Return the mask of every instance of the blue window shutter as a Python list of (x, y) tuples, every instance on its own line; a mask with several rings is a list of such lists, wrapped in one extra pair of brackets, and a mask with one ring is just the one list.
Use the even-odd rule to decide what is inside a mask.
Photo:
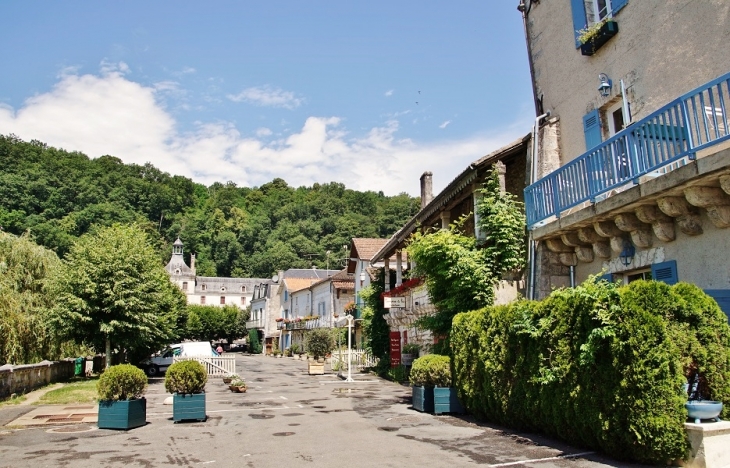
[(705, 290), (704, 292), (713, 298), (717, 302), (721, 309), (728, 317), (730, 320), (730, 289), (726, 289), (724, 290)]
[(627, 4), (628, 0), (613, 0), (612, 3), (612, 13), (615, 14), (620, 10)]
[(581, 44), (578, 40), (579, 33), (577, 32), (580, 30), (586, 28), (586, 14), (585, 9), (584, 0), (571, 0), (571, 4), (573, 24), (574, 33), (576, 48), (579, 48)]
[(613, 275), (612, 273), (608, 273), (604, 275), (603, 275), (598, 278), (599, 282), (600, 280), (604, 280), (610, 283), (614, 282), (613, 281)]
[(584, 133), (587, 151), (599, 145), (602, 141), (599, 112), (595, 109), (583, 117)]
[(652, 264), (651, 268), (652, 278), (655, 280), (664, 282), (670, 285), (672, 285), (678, 282), (677, 265), (675, 259), (670, 261), (654, 264)]

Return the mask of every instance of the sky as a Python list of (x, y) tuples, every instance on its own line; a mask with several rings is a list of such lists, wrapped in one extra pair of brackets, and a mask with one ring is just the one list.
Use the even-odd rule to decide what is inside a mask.
[(369, 1), (349, 2), (299, 1), (139, 1), (112, 2), (39, 0), (35, 1), (7, 0), (0, 3), (0, 43), (3, 52), (0, 79), (0, 132), (97, 157), (110, 154), (127, 163), (151, 163), (165, 172), (189, 177), (203, 184), (232, 181), (240, 186), (259, 186), (279, 176), (294, 187), (335, 181), (357, 190), (418, 194), (420, 174), (432, 170), (436, 194), (473, 161), (528, 133), (535, 118), (519, 1)]

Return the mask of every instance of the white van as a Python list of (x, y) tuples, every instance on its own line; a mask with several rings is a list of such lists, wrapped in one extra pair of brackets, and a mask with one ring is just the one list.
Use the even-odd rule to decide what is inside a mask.
[(155, 376), (166, 371), (169, 366), (173, 363), (173, 356), (218, 356), (219, 354), (212, 347), (209, 342), (185, 342), (171, 345), (142, 363), (148, 376)]

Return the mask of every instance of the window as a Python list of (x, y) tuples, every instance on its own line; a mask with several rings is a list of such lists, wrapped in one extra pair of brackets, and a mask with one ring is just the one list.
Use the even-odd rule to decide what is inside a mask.
[(188, 289), (188, 282), (183, 282), (182, 285), (182, 289), (183, 291), (187, 291)]
[(178, 275), (182, 274), (181, 273), (180, 269), (176, 269), (174, 272), (174, 274)]
[(626, 282), (629, 283), (639, 280), (652, 280), (652, 275), (650, 270), (645, 270), (643, 271), (637, 271), (626, 274)]
[(241, 297), (241, 305), (245, 305), (246, 303), (246, 297)]
[(205, 284), (201, 285), (201, 289), (202, 291), (206, 291), (207, 290), (207, 286), (208, 285)]
[(287, 302), (288, 300), (288, 291), (284, 291), (284, 301)]
[(672, 285), (678, 282), (677, 262), (674, 260), (664, 262), (651, 265), (651, 270), (652, 278), (658, 281), (662, 281), (668, 284)]
[(220, 303), (221, 305), (225, 305), (226, 304), (226, 300), (225, 296), (221, 296), (220, 299)]
[(226, 290), (225, 286), (222, 286), (220, 290), (222, 291), (220, 292), (225, 292)]
[(606, 114), (608, 123), (608, 127), (609, 137), (614, 135), (622, 130), (625, 126), (623, 111), (623, 101), (620, 101), (606, 109)]
[(246, 292), (246, 288), (245, 286), (241, 286), (241, 292), (244, 293)]
[(206, 303), (206, 296), (201, 296), (200, 299), (200, 303), (201, 305), (205, 305)]
[(584, 134), (586, 146), (586, 152), (599, 145), (602, 141), (601, 128), (599, 115), (599, 111), (595, 109), (583, 117)]
[(574, 34), (575, 33), (576, 48), (580, 47), (580, 42), (578, 41), (579, 31), (585, 29), (590, 26), (612, 17), (620, 11), (626, 4), (629, 0), (570, 0), (571, 4)]

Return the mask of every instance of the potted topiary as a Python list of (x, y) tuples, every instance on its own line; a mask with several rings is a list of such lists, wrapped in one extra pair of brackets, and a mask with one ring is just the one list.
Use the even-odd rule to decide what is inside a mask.
[(315, 358), (308, 363), (308, 370), (310, 375), (324, 374), (324, 357), (334, 348), (335, 344), (334, 336), (329, 329), (319, 328), (308, 332), (305, 341), (305, 349)]
[(450, 357), (432, 354), (414, 360), (410, 375), (410, 381), (413, 386), (412, 395), (414, 409), (425, 412), (446, 413), (462, 413), (464, 410), (457, 397), (455, 388), (451, 386), (452, 382), (450, 363)]
[(97, 392), (99, 396), (98, 427), (106, 429), (129, 429), (146, 425), (146, 400), (143, 396), (147, 386), (147, 378), (143, 370), (129, 364), (122, 364), (109, 367), (101, 376), (97, 384)]
[(171, 365), (166, 372), (165, 381), (165, 389), (173, 395), (173, 419), (175, 423), (184, 420), (193, 420), (206, 421), (206, 403), (204, 390), (207, 379), (207, 373), (202, 364), (194, 360), (186, 360), (177, 362)]

